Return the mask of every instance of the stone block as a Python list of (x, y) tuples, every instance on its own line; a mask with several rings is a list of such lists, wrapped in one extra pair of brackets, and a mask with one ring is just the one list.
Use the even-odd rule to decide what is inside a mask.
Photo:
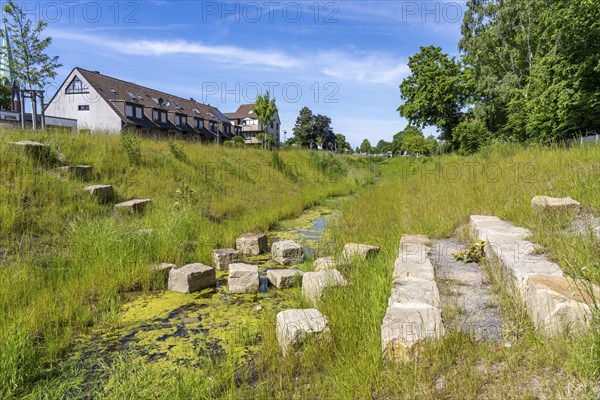
[(384, 317), (381, 329), (382, 345), (382, 349), (383, 357), (393, 361), (409, 361), (409, 352), (412, 347), (422, 341), (428, 339), (438, 339), (444, 335), (444, 329), (440, 311), (434, 308), (408, 304), (402, 307), (396, 306), (388, 308)]
[(215, 269), (199, 263), (185, 265), (181, 268), (172, 268), (169, 272), (168, 290), (181, 293), (191, 293), (216, 285), (216, 276)]
[(38, 162), (48, 162), (52, 161), (51, 153), (51, 149), (49, 145), (42, 143), (31, 141), (20, 141), (18, 142), (11, 142), (10, 144), (16, 147), (23, 149), (27, 155), (33, 159)]
[(232, 249), (214, 249), (212, 255), (212, 266), (219, 270), (227, 270), (230, 264), (237, 262), (239, 258), (239, 251)]
[(308, 272), (303, 275), (302, 284), (302, 292), (305, 299), (315, 305), (321, 298), (324, 290), (329, 287), (343, 286), (347, 285), (347, 282), (338, 270), (333, 269), (331, 270), (327, 270), (316, 272)]
[(88, 165), (74, 165), (70, 166), (64, 166), (59, 168), (63, 173), (83, 181), (88, 181), (91, 177), (93, 171), (93, 167)]
[(259, 289), (259, 282), (260, 284), (258, 269), (257, 265), (252, 265), (241, 263), (233, 263), (229, 265), (229, 278), (228, 282), (230, 294), (257, 293)]
[(283, 265), (290, 265), (300, 263), (302, 263), (304, 259), (304, 254), (302, 248), (302, 246), (290, 240), (284, 240), (284, 241), (273, 242), (271, 253), (272, 251), (272, 259), (277, 262)]
[(348, 243), (344, 247), (342, 257), (349, 262), (353, 257), (358, 257), (364, 260), (368, 258), (373, 257), (377, 255), (380, 247), (366, 244)]
[(134, 199), (116, 204), (115, 207), (119, 210), (133, 214), (142, 213), (145, 209), (147, 205), (151, 203), (151, 199)]
[(267, 236), (264, 234), (246, 233), (237, 238), (236, 243), (236, 248), (239, 252), (240, 255), (244, 255), (253, 256), (259, 255), (268, 250)]
[(315, 260), (314, 265), (314, 271), (320, 271), (325, 270), (336, 269), (336, 263), (333, 257), (320, 257)]
[(279, 345), (284, 355), (299, 348), (303, 342), (310, 338), (322, 339), (324, 334), (329, 332), (328, 320), (316, 309), (292, 309), (284, 311), (278, 313), (276, 317), (276, 334)]
[(581, 204), (573, 199), (569, 197), (561, 198), (553, 198), (551, 197), (538, 195), (532, 198), (531, 204), (533, 212), (570, 212), (575, 214), (579, 214), (581, 210)]
[(270, 283), (277, 288), (280, 289), (292, 287), (301, 284), (302, 277), (304, 273), (301, 271), (294, 269), (284, 269), (280, 270), (276, 269), (272, 269), (267, 271), (267, 277)]
[(86, 186), (84, 190), (90, 193), (91, 196), (95, 198), (99, 201), (105, 203), (111, 202), (114, 198), (114, 191), (113, 186), (109, 185), (89, 185), (91, 186)]

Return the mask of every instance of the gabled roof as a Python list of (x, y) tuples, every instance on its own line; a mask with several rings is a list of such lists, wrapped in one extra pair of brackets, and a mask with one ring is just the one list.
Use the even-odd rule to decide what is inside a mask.
[[(127, 103), (141, 105), (145, 108), (163, 110), (168, 112), (185, 114), (190, 118), (195, 117), (220, 122), (229, 123), (228, 119), (224, 117), (220, 111), (214, 107), (200, 103), (192, 99), (187, 99), (108, 76), (92, 71), (77, 67), (73, 71), (77, 75), (83, 77), (116, 112), (125, 122), (140, 125), (138, 119), (133, 120), (124, 116), (122, 108), (116, 105), (125, 102)], [(163, 124), (150, 121), (156, 127), (169, 128), (185, 130), (195, 130), (191, 127), (182, 129), (171, 124), (167, 127)]]
[(236, 112), (232, 113), (225, 113), (225, 116), (230, 119), (241, 119), (248, 118), (257, 119), (257, 118), (253, 111), (255, 104), (243, 104), (238, 107), (238, 108)]
[[(223, 113), (227, 118), (231, 120), (241, 120), (249, 118), (259, 120), (253, 110), (255, 105), (254, 103), (252, 104), (243, 104), (239, 106), (236, 112), (232, 113)], [(275, 116), (277, 122), (280, 122), (278, 113), (277, 108)]]

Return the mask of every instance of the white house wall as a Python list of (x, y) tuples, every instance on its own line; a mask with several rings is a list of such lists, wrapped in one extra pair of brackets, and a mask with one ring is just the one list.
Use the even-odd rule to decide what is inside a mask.
[[(59, 116), (65, 118), (77, 119), (77, 125), (79, 130), (84, 130), (88, 129), (93, 132), (107, 132), (116, 134), (120, 132), (122, 127), (121, 119), (117, 115), (113, 108), (107, 104), (83, 76), (73, 71), (65, 81), (56, 95), (46, 109), (46, 115), (51, 116)], [(88, 88), (89, 93), (79, 94), (66, 94), (65, 90), (76, 75)], [(89, 111), (79, 111), (79, 105), (89, 105)]]

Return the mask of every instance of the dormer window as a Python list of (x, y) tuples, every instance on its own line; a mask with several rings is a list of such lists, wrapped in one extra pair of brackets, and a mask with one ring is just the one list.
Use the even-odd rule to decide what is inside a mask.
[(153, 109), (152, 113), (152, 117), (154, 122), (167, 123), (167, 112), (162, 110)]
[(217, 125), (215, 121), (209, 121), (209, 127), (211, 131), (216, 133), (217, 129)]
[(187, 125), (187, 116), (185, 115), (179, 114), (175, 114), (174, 121), (175, 121), (175, 125), (183, 126)]
[(65, 91), (66, 94), (80, 94), (89, 93), (89, 90), (87, 86), (86, 86), (76, 75), (68, 86)]
[(143, 118), (143, 107), (138, 105), (126, 104), (125, 107), (125, 115), (128, 117), (135, 118), (139, 118), (139, 119)]
[(194, 118), (195, 122), (195, 127), (198, 128), (203, 128), (204, 126), (204, 120), (200, 118)]

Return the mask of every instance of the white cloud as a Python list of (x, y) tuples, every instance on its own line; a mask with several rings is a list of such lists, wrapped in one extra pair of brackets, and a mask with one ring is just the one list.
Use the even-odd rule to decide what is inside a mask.
[(351, 52), (351, 53), (336, 51), (334, 52), (325, 52), (318, 54), (317, 58), (318, 62), (322, 64), (322, 70), (325, 75), (338, 79), (345, 79), (368, 83), (386, 84), (399, 83), (404, 76), (408, 75), (409, 69), (406, 63), (396, 58), (384, 53)]
[(98, 52), (102, 49), (125, 55), (147, 57), (157, 57), (173, 55), (191, 55), (211, 59), (212, 61), (232, 64), (261, 66), (268, 69), (279, 69), (289, 71), (304, 72), (314, 78), (320, 75), (342, 81), (376, 84), (397, 84), (409, 71), (405, 62), (401, 59), (382, 52), (352, 51), (335, 50), (312, 53), (297, 51), (293, 55), (279, 50), (267, 49), (250, 49), (229, 45), (212, 45), (180, 39), (169, 40), (163, 39), (134, 39), (124, 40), (87, 33), (77, 33), (52, 29), (48, 29), (50, 35), (63, 42), (75, 42), (91, 44)]

